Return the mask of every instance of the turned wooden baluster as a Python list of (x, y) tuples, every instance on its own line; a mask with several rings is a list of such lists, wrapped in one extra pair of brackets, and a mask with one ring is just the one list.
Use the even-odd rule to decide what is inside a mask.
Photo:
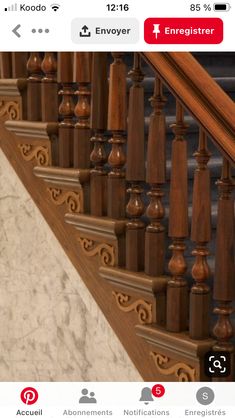
[(46, 52), (43, 59), (41, 68), (45, 75), (42, 80), (42, 88), (41, 86), (42, 94), (42, 121), (47, 122), (58, 122), (58, 95), (57, 72), (57, 58), (55, 53), (51, 52)]
[(12, 77), (15, 78), (27, 78), (27, 68), (28, 52), (12, 52)]
[(58, 54), (58, 82), (62, 83), (62, 88), (59, 92), (59, 95), (63, 98), (59, 107), (59, 113), (62, 120), (59, 125), (59, 165), (64, 168), (73, 166), (73, 148), (74, 126), (73, 120), (74, 114), (74, 103), (73, 99), (74, 97), (73, 72), (73, 62), (74, 54), (70, 52), (62, 52)]
[(30, 121), (41, 121), (41, 78), (42, 80), (41, 63), (42, 63), (40, 55), (38, 52), (31, 52), (27, 64), (27, 68), (29, 75), (28, 79), (27, 96), (27, 106), (28, 112), (27, 119)]
[(10, 52), (1, 52), (0, 55), (0, 64), (1, 74), (1, 78), (5, 78), (7, 79), (12, 78), (12, 53)]
[(231, 172), (230, 163), (224, 158), (221, 180), (217, 181), (219, 192), (217, 228), (216, 247), (215, 272), (214, 289), (213, 294), (214, 298), (217, 302), (217, 306), (214, 311), (218, 318), (213, 330), (215, 337), (217, 338), (217, 342), (213, 348), (216, 351), (225, 351), (231, 353), (231, 373), (229, 377), (221, 380), (234, 381), (234, 344), (230, 341), (234, 334), (234, 330), (231, 321), (231, 315), (235, 309), (231, 305), (235, 298), (235, 237), (234, 206), (234, 199), (231, 194), (234, 188), (234, 183), (231, 177)]
[(165, 251), (165, 227), (160, 223), (165, 213), (162, 201), (163, 194), (162, 187), (166, 180), (166, 153), (165, 149), (166, 143), (166, 128), (165, 115), (163, 109), (167, 100), (163, 95), (162, 88), (162, 84), (159, 78), (156, 77), (155, 82), (154, 95), (150, 100), (153, 108), (153, 112), (150, 118), (149, 134), (148, 139), (147, 161), (146, 182), (150, 184), (151, 189), (148, 193), (150, 200), (149, 206), (147, 207), (146, 214), (150, 220), (150, 225), (147, 227), (145, 235), (145, 272), (150, 275), (155, 276), (161, 275), (164, 271)]
[(123, 168), (125, 164), (125, 152), (124, 154), (125, 135), (127, 120), (126, 97), (126, 66), (124, 63), (122, 58), (124, 54), (119, 52), (112, 53), (114, 60), (110, 67), (110, 81), (108, 109), (108, 130), (112, 131), (112, 137), (109, 141), (112, 147), (108, 160), (111, 170), (108, 175), (108, 216), (116, 219), (125, 217), (125, 199), (126, 195), (125, 184), (125, 173)]
[(176, 109), (176, 123), (172, 126), (175, 136), (172, 147), (172, 164), (170, 190), (169, 234), (173, 242), (170, 248), (173, 254), (169, 264), (169, 268), (172, 278), (168, 283), (167, 294), (167, 330), (174, 332), (179, 332), (187, 329), (188, 321), (188, 291), (187, 282), (184, 277), (187, 267), (184, 255), (185, 246), (184, 241), (188, 234), (188, 193), (187, 170), (187, 143), (185, 139), (185, 135), (187, 130), (187, 126), (184, 122), (184, 112), (181, 105), (177, 100)]
[(90, 206), (91, 214), (95, 216), (105, 216), (107, 213), (107, 173), (104, 166), (107, 161), (107, 155), (105, 149), (105, 145), (106, 139), (104, 135), (107, 128), (108, 93), (107, 64), (107, 53), (103, 52), (99, 53), (93, 53), (92, 78), (92, 97), (91, 120), (91, 127), (94, 131), (94, 135), (91, 139), (91, 141), (94, 146), (90, 157), (91, 161), (94, 165), (94, 167), (91, 171), (90, 186), (91, 194), (90, 192), (91, 199)]
[(192, 270), (192, 275), (196, 283), (191, 287), (190, 302), (190, 312), (189, 329), (190, 337), (194, 339), (204, 339), (209, 337), (209, 323), (210, 301), (210, 289), (206, 282), (210, 275), (210, 270), (207, 261), (208, 252), (207, 245), (211, 238), (211, 208), (210, 185), (210, 172), (207, 166), (210, 158), (210, 154), (207, 148), (207, 139), (205, 133), (201, 127), (199, 135), (199, 146), (197, 151), (194, 155), (198, 165), (194, 175), (194, 183), (193, 190), (191, 239), (197, 244), (192, 254), (196, 258)]
[(75, 114), (78, 119), (78, 121), (75, 126), (74, 135), (74, 168), (81, 168), (85, 169), (90, 167), (90, 154), (91, 148), (90, 139), (91, 135), (90, 124), (90, 98), (91, 94), (90, 90), (91, 76), (91, 62), (92, 54), (89, 52), (80, 52), (75, 54), (75, 66), (74, 70), (75, 76), (75, 82), (79, 84), (78, 89), (75, 93), (77, 95), (78, 99), (75, 109)]
[(128, 270), (137, 271), (144, 269), (144, 243), (145, 225), (140, 218), (143, 215), (145, 207), (141, 199), (141, 195), (143, 191), (140, 182), (145, 180), (144, 134), (144, 90), (142, 83), (144, 77), (141, 68), (140, 54), (134, 53), (134, 65), (132, 70), (129, 74), (132, 80), (133, 84), (130, 90), (129, 101), (128, 128), (128, 137), (126, 179), (131, 183), (131, 187), (127, 190), (130, 195), (130, 199), (127, 205), (127, 214), (132, 219), (127, 223), (126, 238), (126, 266)]

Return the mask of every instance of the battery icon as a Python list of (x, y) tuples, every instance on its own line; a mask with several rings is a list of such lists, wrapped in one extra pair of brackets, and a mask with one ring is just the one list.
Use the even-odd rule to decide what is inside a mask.
[(223, 11), (229, 11), (231, 7), (229, 3), (215, 3), (214, 6), (214, 11), (222, 12)]

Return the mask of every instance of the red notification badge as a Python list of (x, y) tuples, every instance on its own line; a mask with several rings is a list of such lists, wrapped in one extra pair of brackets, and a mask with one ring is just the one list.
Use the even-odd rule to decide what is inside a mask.
[(164, 396), (165, 392), (165, 390), (164, 386), (160, 384), (157, 384), (152, 387), (152, 395), (155, 397), (159, 398), (163, 396)]

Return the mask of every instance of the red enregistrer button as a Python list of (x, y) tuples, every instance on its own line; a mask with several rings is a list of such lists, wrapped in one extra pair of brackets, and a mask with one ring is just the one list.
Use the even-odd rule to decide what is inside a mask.
[(220, 44), (223, 40), (223, 21), (219, 18), (147, 18), (144, 23), (144, 34), (145, 42), (149, 44)]

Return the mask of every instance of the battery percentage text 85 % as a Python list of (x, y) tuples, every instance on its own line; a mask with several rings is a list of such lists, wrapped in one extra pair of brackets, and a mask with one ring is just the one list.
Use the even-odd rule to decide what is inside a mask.
[(210, 4), (202, 4), (204, 5), (198, 4), (190, 4), (190, 11), (194, 12), (198, 12), (202, 10), (209, 12), (213, 9), (212, 8)]

